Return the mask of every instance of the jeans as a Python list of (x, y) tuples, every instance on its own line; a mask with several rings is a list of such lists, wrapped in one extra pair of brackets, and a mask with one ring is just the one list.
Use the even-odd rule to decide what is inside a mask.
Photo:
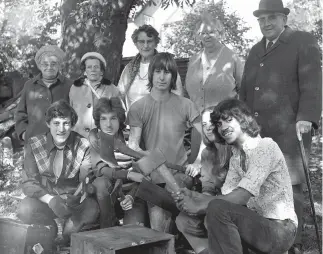
[(302, 238), (303, 220), (304, 208), (304, 204), (305, 200), (303, 192), (303, 186), (302, 184), (292, 185), (293, 189), (294, 207), (298, 220), (298, 225), (296, 237), (294, 243), (294, 244), (298, 244), (301, 243)]
[(247, 244), (249, 248), (262, 253), (268, 253), (277, 254), (286, 252), (292, 245), (294, 241), (297, 229), (294, 223), (290, 220), (277, 220), (265, 218), (244, 206), (235, 204), (222, 200), (214, 200), (209, 203), (207, 210), (206, 221), (208, 232), (208, 239), (209, 253), (220, 254), (231, 254), (243, 253), (243, 243)]
[[(151, 228), (161, 232), (165, 232), (169, 233), (170, 232), (170, 228), (172, 224), (172, 220), (171, 213), (157, 206), (148, 203), (148, 211), (150, 222), (150, 224)], [(183, 173), (177, 173), (173, 174), (179, 186), (182, 188), (187, 187), (185, 188), (191, 189), (193, 184), (193, 178)], [(165, 189), (169, 190), (166, 184)]]
[(182, 212), (177, 216), (176, 221), (176, 225), (178, 229), (185, 237), (195, 252), (198, 253), (208, 248), (208, 236), (204, 221), (205, 221), (205, 217), (204, 215), (200, 216), (192, 216), (188, 215), (184, 212)]

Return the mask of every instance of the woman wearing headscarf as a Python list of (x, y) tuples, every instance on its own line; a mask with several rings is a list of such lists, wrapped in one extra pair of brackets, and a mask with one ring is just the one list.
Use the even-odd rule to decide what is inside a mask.
[(105, 98), (118, 97), (121, 99), (121, 95), (118, 88), (113, 84), (108, 79), (104, 78), (104, 74), (106, 67), (106, 62), (103, 56), (96, 52), (87, 52), (81, 59), (81, 63), (80, 67), (83, 74), (79, 79), (75, 80), (70, 90), (69, 95), (71, 105), (75, 110), (79, 116), (79, 118), (73, 130), (87, 138), (91, 129), (95, 128), (95, 124), (92, 115), (94, 106), (97, 102), (99, 98), (107, 97)]
[[(154, 55), (157, 53), (156, 48), (160, 40), (158, 32), (152, 26), (148, 25), (144, 25), (136, 29), (132, 35), (132, 39), (139, 52), (126, 66), (123, 71), (119, 80), (118, 87), (126, 103), (128, 111), (131, 105), (131, 104), (149, 93), (148, 84), (148, 70), (149, 64)], [(183, 91), (182, 84), (180, 78), (178, 78), (176, 84), (176, 89), (171, 91), (179, 95), (183, 95)]]
[(72, 82), (64, 76), (60, 74), (65, 55), (65, 54), (60, 48), (55, 45), (46, 45), (38, 50), (35, 56), (35, 61), (37, 66), (40, 71), (40, 74), (25, 83), (24, 87), (21, 94), (21, 98), (16, 110), (15, 119), (16, 123), (15, 127), (18, 137), (22, 140), (27, 140), (31, 137), (42, 133), (48, 131), (48, 128), (45, 121), (45, 113), (47, 109), (52, 103), (61, 99), (69, 100), (68, 95)]
[(201, 21), (196, 28), (196, 36), (201, 42), (203, 49), (195, 55), (191, 57), (188, 67), (185, 85), (187, 91), (190, 98), (198, 107), (200, 112), (209, 107), (217, 105), (221, 101), (227, 98), (236, 97), (241, 83), (243, 68), (238, 56), (221, 42), (224, 35), (224, 30), (222, 25), (219, 20), (214, 20), (208, 13), (204, 13), (201, 16)]

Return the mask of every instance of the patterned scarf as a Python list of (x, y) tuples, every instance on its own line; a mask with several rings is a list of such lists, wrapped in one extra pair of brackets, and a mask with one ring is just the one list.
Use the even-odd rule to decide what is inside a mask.
[[(125, 91), (125, 95), (128, 92), (135, 78), (139, 71), (140, 68), (141, 56), (139, 52), (129, 63), (129, 75), (130, 77), (129, 82), (126, 86)], [(156, 55), (158, 53), (156, 49), (154, 51), (154, 55)]]

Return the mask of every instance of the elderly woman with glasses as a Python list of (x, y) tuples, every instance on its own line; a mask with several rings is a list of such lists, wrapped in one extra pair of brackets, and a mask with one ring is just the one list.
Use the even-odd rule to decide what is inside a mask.
[(186, 89), (190, 98), (198, 107), (200, 112), (209, 107), (214, 106), (224, 99), (237, 96), (237, 92), (239, 89), (242, 77), (243, 68), (238, 56), (221, 42), (224, 34), (224, 30), (222, 25), (219, 20), (213, 20), (208, 13), (204, 13), (201, 18), (201, 22), (196, 26), (196, 33), (197, 37), (201, 42), (203, 49), (191, 58), (189, 64), (185, 83)]
[[(131, 105), (131, 104), (146, 95), (149, 94), (149, 90), (147, 86), (149, 82), (148, 79), (148, 70), (149, 64), (154, 55), (157, 53), (156, 48), (160, 40), (158, 32), (152, 26), (148, 25), (143, 25), (134, 31), (132, 35), (132, 39), (139, 52), (126, 66), (123, 71), (120, 78), (118, 86), (125, 100), (128, 111)], [(173, 92), (179, 95), (183, 95), (183, 91), (182, 84), (180, 78), (178, 78), (176, 84), (176, 88)]]
[[(191, 57), (186, 75), (185, 88), (189, 97), (197, 106), (200, 112), (203, 112), (205, 109), (216, 105), (223, 100), (229, 98), (237, 97), (242, 77), (243, 68), (240, 60), (238, 56), (221, 42), (224, 35), (224, 30), (223, 26), (219, 20), (214, 20), (208, 13), (204, 13), (201, 16), (201, 20), (196, 27), (196, 38), (201, 41), (202, 49), (201, 51)], [(191, 175), (194, 176), (199, 173), (201, 167), (197, 165), (192, 165), (187, 168), (187, 172)], [(192, 143), (195, 144), (201, 142), (200, 135), (193, 130), (192, 131)], [(194, 146), (191, 148), (192, 154), (196, 154), (200, 151), (195, 150), (198, 146)]]
[(75, 80), (71, 88), (69, 93), (70, 103), (77, 113), (79, 117), (77, 122), (74, 128), (75, 131), (87, 138), (88, 138), (90, 130), (96, 127), (92, 115), (94, 106), (97, 102), (99, 98), (104, 98), (118, 97), (121, 99), (121, 95), (118, 88), (113, 84), (108, 79), (104, 78), (104, 74), (106, 67), (106, 61), (102, 55), (96, 52), (87, 52), (81, 59), (81, 63), (80, 67), (83, 74), (79, 79)]
[(45, 113), (47, 109), (52, 103), (61, 99), (69, 100), (68, 95), (72, 82), (64, 76), (60, 74), (60, 70), (63, 64), (65, 53), (60, 48), (55, 45), (46, 45), (39, 49), (35, 56), (35, 61), (37, 66), (41, 73), (26, 83), (21, 94), (21, 98), (15, 115), (16, 124), (15, 128), (19, 138), (26, 141), (31, 137), (42, 133), (48, 130), (45, 120)]

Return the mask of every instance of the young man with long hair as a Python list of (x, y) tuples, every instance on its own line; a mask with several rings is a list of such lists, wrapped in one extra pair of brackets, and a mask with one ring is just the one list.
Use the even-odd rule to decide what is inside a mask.
[(259, 135), (260, 129), (253, 115), (244, 103), (235, 99), (227, 99), (218, 104), (211, 115), (211, 120), (215, 127), (214, 132), (219, 142), (229, 144), (232, 149), (232, 155), (230, 159), (229, 168), (225, 181), (221, 189), (222, 195), (214, 197), (201, 194), (184, 189), (174, 197), (180, 208), (186, 213), (198, 215), (206, 212), (206, 226), (208, 233), (208, 248), (202, 253), (243, 253), (243, 245), (247, 245), (249, 248), (266, 253), (284, 253), (292, 246), (296, 233), (298, 221), (294, 210), (292, 185), (285, 159), (278, 145), (270, 138), (263, 138)]

